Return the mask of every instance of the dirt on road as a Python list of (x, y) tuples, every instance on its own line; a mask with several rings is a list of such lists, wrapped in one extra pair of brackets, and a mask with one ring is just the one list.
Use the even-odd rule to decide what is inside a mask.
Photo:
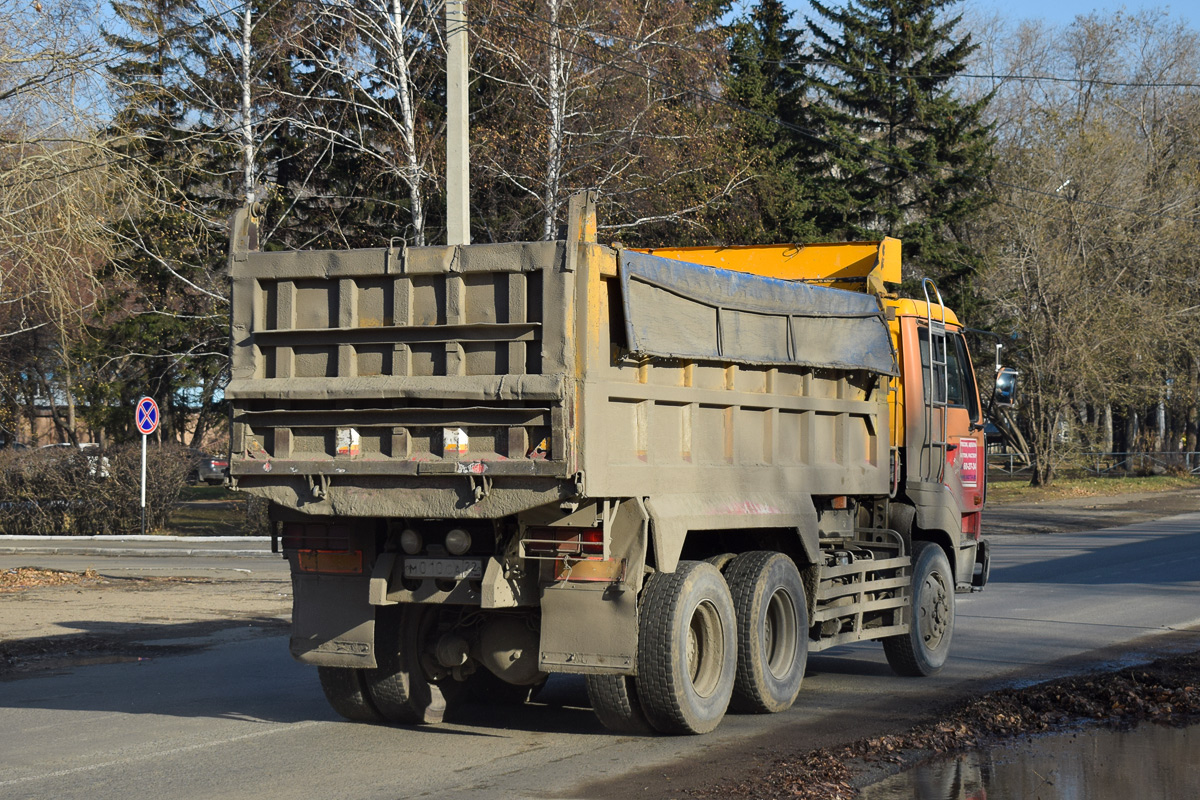
[(1002, 689), (956, 704), (931, 719), (903, 731), (857, 740), (847, 744), (804, 751), (780, 758), (749, 776), (693, 789), (685, 794), (698, 798), (758, 798), (762, 800), (840, 800), (856, 796), (857, 788), (931, 756), (997, 744), (1021, 737), (1093, 725), (1124, 727), (1145, 723), (1181, 726), (1200, 723), (1200, 651), (1158, 659), (1152, 663), (1110, 672), (1085, 674), (1018, 689)]
[(223, 578), (105, 575), (93, 568), (77, 572), (37, 568), (37, 556), (30, 556), (31, 566), (0, 570), (0, 678), (107, 658), (132, 658), (166, 654), (205, 645), (207, 637), (218, 631), (238, 627), (277, 632), (287, 629), (291, 611), (291, 586), (289, 578), (260, 575), (248, 570), (222, 573)]

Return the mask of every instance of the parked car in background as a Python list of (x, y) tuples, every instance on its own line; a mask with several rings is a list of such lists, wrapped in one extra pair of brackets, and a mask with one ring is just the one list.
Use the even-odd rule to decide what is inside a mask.
[(188, 453), (195, 459), (195, 466), (188, 476), (188, 482), (193, 484), (203, 482), (210, 485), (221, 485), (226, 479), (229, 464), (227, 456), (216, 456), (191, 448)]

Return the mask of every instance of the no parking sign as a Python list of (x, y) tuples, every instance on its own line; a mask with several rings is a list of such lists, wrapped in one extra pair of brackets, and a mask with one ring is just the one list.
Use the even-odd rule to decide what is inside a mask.
[(157, 428), (159, 420), (159, 410), (155, 400), (149, 397), (142, 397), (137, 404), (135, 419), (138, 430), (144, 435), (149, 435), (155, 432)]
[(137, 403), (135, 415), (135, 423), (137, 428), (143, 435), (141, 466), (141, 507), (142, 535), (146, 533), (145, 509), (146, 505), (146, 438), (157, 429), (159, 422), (159, 409), (155, 400), (149, 397), (142, 397)]

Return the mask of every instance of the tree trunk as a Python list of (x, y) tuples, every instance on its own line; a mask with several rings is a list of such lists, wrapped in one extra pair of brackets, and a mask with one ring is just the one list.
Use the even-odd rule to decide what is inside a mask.
[(244, 10), (242, 23), (241, 54), (241, 129), (243, 156), (243, 186), (244, 196), (249, 200), (254, 188), (254, 132), (252, 116), (251, 91), (251, 58), (252, 6), (248, 3)]
[[(1200, 421), (1198, 417), (1199, 411), (1197, 396), (1200, 391), (1200, 363), (1194, 355), (1189, 358), (1190, 399), (1186, 410), (1184, 450), (1189, 453), (1197, 452), (1200, 448)], [(1189, 469), (1195, 466), (1193, 458), (1188, 455), (1187, 462)]]
[(1169, 449), (1167, 441), (1166, 407), (1164, 397), (1160, 391), (1159, 399), (1156, 408), (1156, 440), (1154, 444), (1154, 450), (1157, 452), (1163, 452)]
[(1105, 403), (1103, 407), (1101, 427), (1102, 429), (1102, 450), (1105, 452), (1112, 452), (1114, 435), (1113, 426), (1113, 415), (1111, 403)]
[(565, 96), (563, 74), (564, 58), (558, 22), (561, 0), (548, 0), (549, 19), (548, 68), (547, 100), (549, 113), (544, 195), (543, 239), (548, 240), (555, 238), (559, 189), (562, 167), (562, 148), (564, 132)]
[(396, 88), (401, 110), (400, 131), (404, 146), (405, 163), (402, 169), (403, 178), (408, 188), (411, 214), (414, 231), (414, 245), (420, 247), (425, 245), (425, 213), (422, 190), (422, 172), (417, 152), (416, 126), (407, 43), (407, 23), (404, 6), (401, 0), (392, 0), (391, 13), (392, 58), (397, 84)]

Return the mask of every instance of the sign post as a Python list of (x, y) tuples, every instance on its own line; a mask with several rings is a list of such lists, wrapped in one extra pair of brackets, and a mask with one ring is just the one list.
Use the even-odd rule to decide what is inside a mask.
[(147, 437), (157, 429), (159, 418), (159, 410), (155, 400), (149, 397), (142, 397), (138, 402), (135, 415), (136, 426), (143, 436), (141, 459), (141, 534), (146, 535), (146, 521), (145, 517), (146, 499), (146, 474), (147, 452)]

